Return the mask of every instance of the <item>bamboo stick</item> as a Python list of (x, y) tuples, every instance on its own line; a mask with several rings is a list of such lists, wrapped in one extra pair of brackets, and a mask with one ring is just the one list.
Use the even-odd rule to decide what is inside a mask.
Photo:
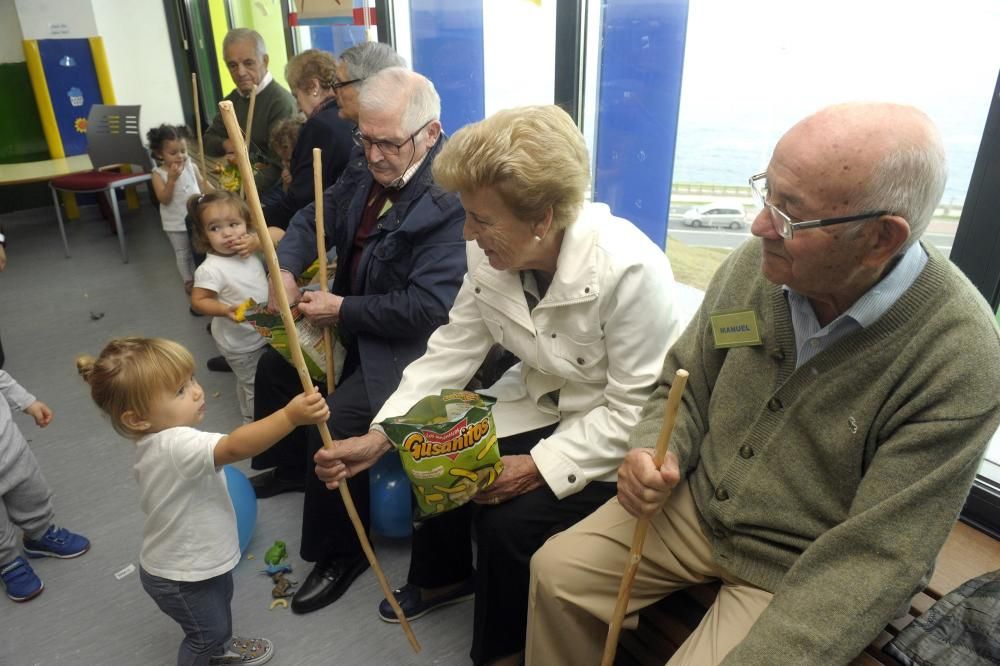
[(199, 93), (196, 73), (192, 73), (193, 101), (196, 131), (200, 161), (201, 175), (203, 179), (208, 179), (208, 174), (206, 168), (205, 155), (201, 124), (201, 119), (199, 99)]
[[(254, 111), (255, 103), (257, 92), (257, 86), (253, 85), (251, 90), (247, 115), (245, 125), (245, 144), (244, 153), (249, 157), (249, 146), (253, 143), (251, 134)], [(240, 194), (246, 201), (247, 197), (247, 190), (244, 178), (241, 175), (241, 181)], [(251, 176), (253, 175), (252, 162), (251, 164)]]
[[(322, 150), (316, 146), (313, 150), (314, 193), (316, 237), (319, 266), (318, 272), (321, 293), (329, 293), (327, 255), (325, 240), (322, 176)], [(330, 327), (323, 327), (323, 339), (324, 353), (326, 360), (326, 374), (327, 396), (333, 395), (335, 388), (335, 362), (333, 351), (332, 331)]]
[[(612, 666), (616, 653), (618, 642), (632, 587), (642, 555), (642, 549), (650, 520), (647, 516), (637, 519), (627, 564), (623, 576), (611, 621), (602, 659), (601, 666)], [(676, 416), (689, 373), (681, 368), (675, 372), (674, 382), (671, 386), (665, 408), (664, 420), (659, 435), (653, 459), (657, 470), (662, 465), (676, 420)]]
[[(222, 101), (219, 106), (223, 121), (238, 158), (239, 169), (246, 188), (252, 221), (260, 240), (265, 260), (269, 270), (269, 280), (277, 301), (288, 339), (288, 344), (301, 385), (305, 391), (312, 390), (313, 385), (305, 364), (284, 286), (280, 280), (280, 271), (273, 243), (267, 230), (246, 149), (231, 101)], [(421, 647), (411, 629), (374, 554), (345, 481), (339, 484), (340, 493), (363, 550), (377, 578), (385, 597), (391, 606), (415, 652), (420, 652)], [(333, 447), (333, 441), (326, 423), (319, 423), (318, 428), (325, 448)]]
[(247, 115), (245, 126), (245, 142), (248, 146), (253, 143), (251, 134), (257, 90), (257, 86), (255, 84), (251, 90)]

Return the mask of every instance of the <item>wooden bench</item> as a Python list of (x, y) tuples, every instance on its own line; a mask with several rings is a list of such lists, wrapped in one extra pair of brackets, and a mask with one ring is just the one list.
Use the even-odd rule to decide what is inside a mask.
[[(892, 621), (868, 648), (852, 662), (852, 666), (899, 666), (899, 662), (883, 652), (882, 648), (916, 617), (925, 612), (934, 602), (972, 578), (991, 571), (1000, 570), (1000, 542), (960, 521), (953, 529), (939, 556), (933, 577), (926, 589), (912, 599), (908, 615)], [(640, 612), (638, 629), (631, 631), (622, 631), (615, 666), (662, 666), (697, 625), (716, 596), (718, 584), (697, 586), (672, 595)]]

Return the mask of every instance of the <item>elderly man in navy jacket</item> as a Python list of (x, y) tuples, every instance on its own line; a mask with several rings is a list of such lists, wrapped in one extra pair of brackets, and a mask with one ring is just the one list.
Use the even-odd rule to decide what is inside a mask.
[[(398, 66), (375, 74), (365, 82), (360, 94), (359, 125), (353, 136), (357, 146), (341, 178), (324, 195), (326, 241), (337, 250), (337, 267), (331, 294), (309, 291), (301, 295), (293, 278), (316, 259), (315, 212), (312, 205), (296, 214), (277, 250), (288, 299), (315, 325), (336, 326), (348, 352), (336, 392), (328, 398), (331, 411), (329, 427), (336, 440), (366, 432), (373, 417), (398, 384), (405, 366), (423, 354), (429, 335), (446, 320), (466, 269), (465, 245), (462, 236), (464, 213), (457, 196), (436, 188), (429, 168), (443, 141), (439, 97), (429, 79)], [(333, 603), (368, 566), (338, 492), (329, 490), (310, 472), (308, 462), (321, 444), (316, 428), (299, 428), (272, 449), (253, 460), (254, 469), (277, 468), (254, 479), (257, 495), (263, 497), (305, 486), (301, 557), (317, 564), (292, 600), (292, 610), (303, 614)], [(256, 379), (255, 418), (275, 411), (301, 390), (294, 370), (272, 349), (260, 360)], [(352, 495), (365, 526), (369, 525), (368, 477), (366, 473), (351, 480)]]

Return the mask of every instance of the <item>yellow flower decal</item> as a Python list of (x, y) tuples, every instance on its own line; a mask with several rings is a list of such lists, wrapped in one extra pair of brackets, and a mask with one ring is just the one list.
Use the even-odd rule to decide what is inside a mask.
[(87, 118), (82, 117), (78, 117), (74, 122), (75, 129), (78, 133), (85, 134), (87, 130), (88, 123)]

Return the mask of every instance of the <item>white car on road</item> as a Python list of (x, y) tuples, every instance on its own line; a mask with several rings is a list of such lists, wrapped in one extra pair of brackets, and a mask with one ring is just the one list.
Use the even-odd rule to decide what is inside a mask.
[(717, 227), (738, 230), (743, 229), (747, 224), (747, 219), (743, 204), (736, 202), (713, 202), (713, 203), (697, 206), (685, 211), (681, 222), (686, 226), (695, 227)]

